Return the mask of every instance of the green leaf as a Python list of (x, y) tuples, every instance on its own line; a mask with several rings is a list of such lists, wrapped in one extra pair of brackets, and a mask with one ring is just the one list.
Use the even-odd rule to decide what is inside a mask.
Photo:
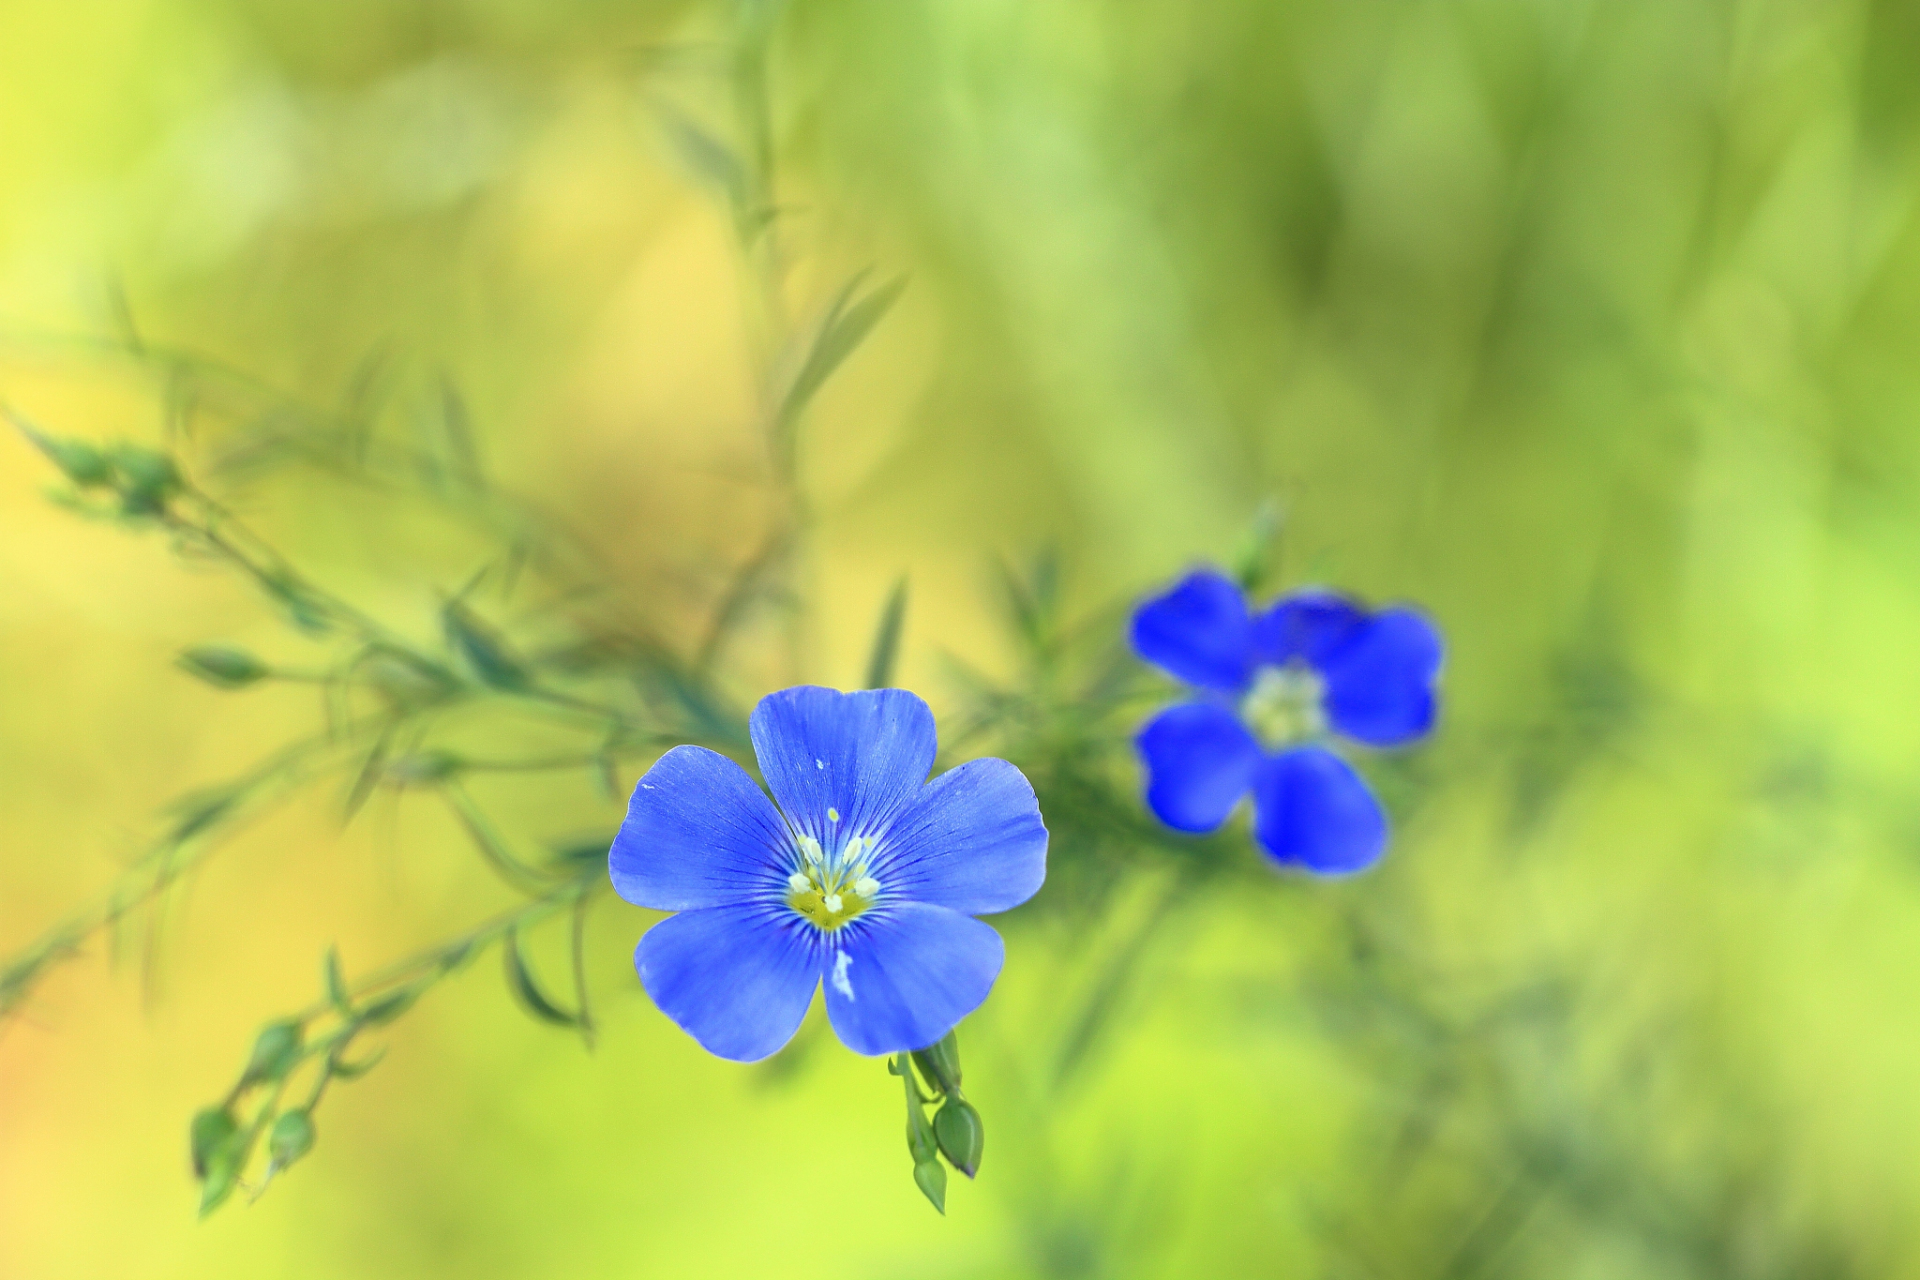
[(1000, 561), (1000, 589), (1006, 593), (1006, 605), (1021, 636), (1036, 656), (1044, 656), (1052, 638), (1054, 611), (1060, 602), (1060, 560), (1047, 551), (1033, 559), (1033, 572), (1024, 577), (1010, 564)]
[(514, 995), (528, 1012), (539, 1019), (556, 1025), (579, 1026), (579, 1018), (556, 1005), (540, 988), (529, 969), (522, 954), (517, 930), (508, 933), (501, 944), (508, 983)]
[(849, 281), (831, 303), (815, 335), (812, 346), (782, 398), (773, 425), (773, 439), (780, 456), (791, 459), (793, 429), (812, 398), (847, 357), (852, 354), (899, 297), (906, 285), (905, 277), (897, 277), (867, 293), (856, 302), (851, 299), (864, 278), (864, 272)]
[(1242, 589), (1253, 595), (1264, 590), (1277, 566), (1278, 554), (1278, 538), (1283, 522), (1284, 514), (1279, 504), (1269, 497), (1259, 508), (1247, 537), (1235, 559), (1235, 577)]
[(248, 686), (270, 675), (271, 670), (247, 651), (232, 646), (209, 644), (187, 649), (178, 655), (177, 662), (182, 669), (202, 680), (221, 688), (234, 689)]
[(443, 610), (443, 622), (450, 645), (467, 663), (481, 683), (491, 688), (511, 692), (525, 691), (532, 683), (529, 669), (498, 633), (456, 598), (447, 602)]
[(608, 834), (585, 838), (558, 848), (551, 859), (554, 865), (582, 874), (598, 869), (603, 870), (607, 863), (613, 836)]
[(662, 102), (654, 102), (654, 108), (660, 117), (669, 140), (680, 159), (695, 175), (721, 191), (738, 213), (743, 213), (748, 200), (748, 181), (745, 167), (734, 151), (699, 125), (673, 107)]
[(882, 613), (868, 664), (864, 688), (873, 689), (889, 687), (892, 682), (908, 599), (908, 579), (903, 575), (892, 589)]
[(228, 815), (245, 794), (244, 786), (218, 786), (191, 793), (176, 800), (169, 809), (179, 816), (169, 833), (169, 839), (176, 842), (185, 842), (203, 833)]
[(344, 1020), (352, 1020), (355, 1015), (351, 999), (341, 967), (337, 947), (330, 945), (325, 954), (323, 969), (325, 987), (329, 1001)]
[(464, 398), (450, 378), (443, 375), (441, 380), (442, 420), (454, 472), (469, 488), (478, 490), (484, 487), (484, 474)]
[(461, 682), (451, 671), (404, 651), (385, 646), (369, 647), (349, 670), (359, 680), (374, 689), (397, 708), (414, 709), (444, 701), (460, 690)]
[(575, 901), (570, 922), (570, 957), (577, 1012), (574, 1018), (586, 1047), (590, 1052), (594, 1047), (597, 1028), (591, 1010), (587, 971), (585, 931), (591, 897), (584, 893)]
[(398, 758), (386, 764), (382, 776), (395, 786), (425, 786), (445, 781), (462, 771), (465, 761), (452, 753), (435, 749), (430, 749)]
[(380, 734), (364, 759), (343, 805), (343, 822), (351, 822), (370, 797), (383, 776), (395, 726), (389, 724)]

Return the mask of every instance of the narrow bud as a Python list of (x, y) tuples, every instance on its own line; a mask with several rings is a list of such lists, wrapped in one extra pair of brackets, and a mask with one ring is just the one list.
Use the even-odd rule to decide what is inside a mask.
[(268, 1137), (268, 1152), (272, 1167), (277, 1170), (288, 1166), (308, 1152), (314, 1143), (315, 1131), (309, 1113), (303, 1109), (282, 1113), (276, 1120)]
[(946, 1189), (946, 1173), (944, 1167), (936, 1160), (928, 1159), (916, 1163), (913, 1174), (915, 1182), (932, 1205), (943, 1215)]
[(224, 1108), (210, 1107), (196, 1113), (190, 1125), (190, 1151), (193, 1171), (196, 1179), (205, 1179), (212, 1164), (222, 1153), (238, 1132), (238, 1125), (230, 1111)]
[(189, 673), (217, 687), (235, 689), (247, 686), (269, 675), (270, 670), (249, 653), (235, 647), (220, 645), (201, 645), (184, 651), (177, 657), (178, 664)]
[(369, 1004), (359, 1013), (359, 1019), (364, 1025), (376, 1027), (390, 1022), (405, 1012), (418, 997), (419, 991), (409, 988), (403, 988)]
[(104, 454), (91, 445), (81, 441), (55, 438), (23, 425), (21, 429), (36, 446), (79, 488), (92, 488), (108, 484), (112, 477), (112, 470)]
[(241, 1080), (242, 1087), (265, 1081), (277, 1081), (285, 1077), (300, 1060), (302, 1040), (302, 1024), (295, 1020), (283, 1020), (266, 1025), (258, 1035)]
[(950, 1098), (933, 1118), (933, 1128), (940, 1150), (954, 1167), (970, 1179), (975, 1176), (981, 1159), (984, 1141), (984, 1126), (978, 1111), (961, 1098)]
[(125, 511), (132, 516), (157, 514), (181, 487), (180, 475), (172, 459), (165, 454), (140, 446), (121, 444), (113, 447), (106, 456), (117, 478)]

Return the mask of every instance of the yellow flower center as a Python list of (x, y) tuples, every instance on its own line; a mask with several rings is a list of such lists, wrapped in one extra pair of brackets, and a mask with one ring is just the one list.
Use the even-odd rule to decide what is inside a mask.
[(788, 877), (787, 904), (825, 932), (836, 930), (871, 907), (881, 891), (880, 883), (869, 874), (868, 862), (875, 844), (870, 837), (851, 836), (837, 854), (828, 855), (812, 836), (799, 836), (796, 842), (800, 852), (800, 864)]
[(1316, 737), (1326, 730), (1321, 705), (1325, 686), (1320, 678), (1302, 663), (1290, 662), (1285, 667), (1265, 666), (1260, 669), (1251, 688), (1241, 702), (1241, 717), (1264, 747), (1271, 749)]

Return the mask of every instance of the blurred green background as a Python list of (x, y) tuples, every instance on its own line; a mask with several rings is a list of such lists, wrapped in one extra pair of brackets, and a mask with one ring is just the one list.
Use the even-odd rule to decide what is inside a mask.
[[(0, 1275), (13, 1276), (1919, 1276), (1920, 980), (1920, 431), (1920, 8), (1868, 0), (1376, 0), (1048, 3), (793, 0), (775, 23), (770, 78), (792, 299), (811, 308), (858, 269), (910, 276), (904, 298), (814, 406), (802, 479), (818, 513), (814, 604), (797, 676), (853, 684), (890, 582), (912, 576), (901, 678), (951, 710), (950, 655), (1003, 674), (1015, 661), (987, 585), (990, 559), (1058, 547), (1069, 608), (1094, 613), (1236, 548), (1264, 499), (1284, 504), (1283, 577), (1423, 603), (1450, 637), (1443, 732), (1413, 755), (1372, 765), (1399, 823), (1388, 862), (1351, 882), (1249, 878), (1199, 895), (1140, 951), (1115, 1032), (1066, 1096), (1023, 1091), (1034, 1053), (1143, 911), (1131, 879), (1091, 926), (1059, 914), (1011, 921), (1008, 973), (964, 1043), (990, 1136), (981, 1178), (933, 1216), (908, 1181), (896, 1088), (879, 1065), (825, 1044), (780, 1075), (712, 1061), (647, 1004), (627, 961), (645, 913), (601, 903), (589, 955), (604, 1031), (596, 1053), (516, 1012), (489, 969), (447, 984), (395, 1028), (381, 1069), (328, 1100), (317, 1151), (261, 1199), (196, 1223), (184, 1121), (227, 1083), (261, 1020), (311, 999), (326, 945), (369, 967), (482, 916), (500, 901), (443, 813), (384, 796), (343, 834), (332, 798), (297, 806), (235, 842), (174, 900), (151, 967), (100, 945), (49, 981), (0, 1035)], [(666, 141), (657, 107), (725, 115), (725, 6), (501, 0), (36, 4), (0, 2), (0, 399), (54, 431), (155, 441), (163, 395), (65, 334), (167, 340), (331, 403), (378, 350), (411, 376), (459, 382), (492, 473), (569, 526), (676, 644), (695, 643), (702, 591), (761, 536), (747, 280), (724, 213)], [(213, 693), (169, 665), (176, 649), (209, 638), (275, 644), (245, 587), (47, 502), (45, 459), (0, 440), (0, 947), (10, 952), (113, 877), (166, 799), (252, 760), (313, 713), (308, 689)], [(429, 618), (458, 555), (408, 560), (382, 509), (280, 484), (241, 509), (358, 599)], [(608, 827), (619, 809), (581, 785), (517, 801), (545, 831)]]

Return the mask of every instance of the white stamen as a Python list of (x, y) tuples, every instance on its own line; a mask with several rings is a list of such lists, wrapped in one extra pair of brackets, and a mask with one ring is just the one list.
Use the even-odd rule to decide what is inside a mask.
[(788, 876), (788, 883), (792, 891), (796, 893), (804, 892), (813, 886), (811, 880), (803, 874), (796, 872)]
[(877, 880), (869, 876), (863, 876), (856, 881), (853, 887), (856, 894), (865, 899), (871, 900), (880, 892), (880, 885)]
[(816, 839), (810, 836), (801, 835), (797, 842), (806, 860), (812, 863), (818, 864), (824, 860), (824, 854), (820, 844)]
[(823, 905), (828, 912), (836, 913), (841, 910), (843, 903), (842, 897), (837, 893), (828, 893), (823, 899)]

